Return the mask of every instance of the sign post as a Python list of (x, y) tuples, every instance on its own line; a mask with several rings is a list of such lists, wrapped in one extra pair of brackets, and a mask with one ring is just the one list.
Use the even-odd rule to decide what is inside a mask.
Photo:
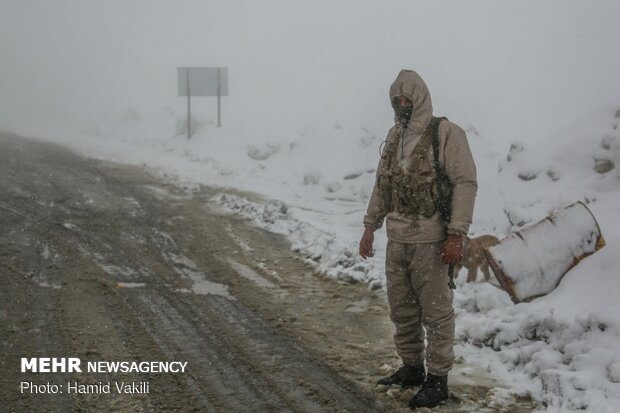
[(188, 116), (187, 124), (188, 134), (188, 140), (191, 136), (191, 96), (217, 96), (218, 114), (218, 127), (221, 127), (221, 96), (228, 96), (228, 73), (226, 67), (180, 67), (177, 69), (178, 91), (178, 96), (187, 96)]
[(221, 68), (218, 68), (218, 85), (217, 89), (218, 105), (218, 127), (221, 127)]
[(187, 121), (187, 134), (188, 140), (190, 139), (191, 135), (191, 94), (190, 83), (189, 78), (190, 80), (189, 68), (186, 68), (187, 87), (186, 91), (187, 93), (187, 116), (188, 114)]

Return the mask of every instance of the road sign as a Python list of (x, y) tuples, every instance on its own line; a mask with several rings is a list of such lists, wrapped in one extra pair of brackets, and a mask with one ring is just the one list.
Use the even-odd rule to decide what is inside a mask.
[(226, 67), (180, 67), (177, 69), (178, 77), (178, 96), (188, 96), (188, 88), (192, 96), (228, 96), (228, 72)]
[(226, 67), (177, 67), (178, 93), (179, 96), (187, 96), (188, 112), (188, 140), (191, 135), (191, 96), (218, 96), (218, 127), (221, 127), (221, 96), (228, 96), (228, 72)]

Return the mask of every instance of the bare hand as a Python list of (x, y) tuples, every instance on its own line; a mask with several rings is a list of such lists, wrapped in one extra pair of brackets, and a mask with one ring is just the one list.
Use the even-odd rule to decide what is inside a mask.
[(441, 257), (442, 261), (446, 264), (450, 264), (455, 265), (461, 262), (463, 258), (463, 243), (464, 237), (460, 235), (453, 234), (449, 234), (447, 239), (443, 244), (441, 250)]
[(359, 252), (360, 256), (364, 259), (374, 256), (373, 245), (374, 238), (374, 234), (372, 230), (366, 227), (359, 244)]

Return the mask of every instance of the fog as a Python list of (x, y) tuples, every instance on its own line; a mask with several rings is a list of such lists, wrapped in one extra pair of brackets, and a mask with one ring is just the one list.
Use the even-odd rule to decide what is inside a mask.
[[(620, 3), (613, 1), (526, 1), (512, 2), (480, 1), (306, 1), (269, 0), (258, 2), (234, 0), (225, 1), (101, 0), (16, 1), (0, 0), (0, 128), (51, 138), (63, 134), (84, 135), (134, 109), (144, 122), (162, 125), (185, 117), (185, 99), (177, 96), (176, 71), (178, 66), (228, 66), (230, 95), (222, 100), (223, 127), (271, 135), (298, 134), (317, 125), (363, 127), (381, 136), (392, 121), (387, 99), (387, 89), (400, 68), (413, 68), (423, 76), (430, 87), (436, 111), (465, 126), (472, 125), (484, 136), (510, 141), (543, 138), (605, 104), (620, 105), (620, 25)], [(216, 98), (196, 98), (193, 102), (195, 113), (209, 122), (217, 122)], [(172, 133), (158, 125), (153, 132)]]

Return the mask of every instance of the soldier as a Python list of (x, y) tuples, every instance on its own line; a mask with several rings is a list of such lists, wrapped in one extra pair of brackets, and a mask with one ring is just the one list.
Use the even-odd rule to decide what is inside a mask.
[[(387, 222), (386, 277), (390, 317), (395, 326), (394, 342), (403, 364), (395, 373), (379, 380), (378, 384), (421, 388), (409, 403), (409, 407), (434, 407), (448, 398), (447, 376), (454, 362), (453, 344), (455, 329), (455, 317), (452, 305), (453, 291), (449, 285), (448, 268), (459, 263), (463, 255), (463, 241), (470, 227), (477, 188), (476, 169), (464, 130), (446, 119), (433, 117), (431, 98), (426, 85), (417, 73), (411, 70), (401, 70), (390, 89), (390, 98), (395, 114), (395, 124), (388, 133), (378, 165), (375, 184), (363, 222), (365, 229), (359, 245), (359, 253), (365, 259), (374, 255), (373, 249), (374, 231), (382, 227), (385, 217)], [(428, 344), (425, 349), (425, 329)]]

